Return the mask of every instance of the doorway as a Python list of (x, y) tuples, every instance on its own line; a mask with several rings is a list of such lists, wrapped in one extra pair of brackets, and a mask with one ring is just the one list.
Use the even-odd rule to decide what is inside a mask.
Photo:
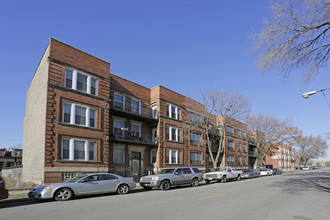
[(141, 178), (141, 153), (139, 152), (131, 152), (131, 174), (138, 183), (140, 176)]

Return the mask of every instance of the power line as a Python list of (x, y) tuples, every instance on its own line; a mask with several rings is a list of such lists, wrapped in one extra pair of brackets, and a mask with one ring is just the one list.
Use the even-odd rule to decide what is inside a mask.
[(324, 92), (322, 90), (322, 93), (326, 102), (329, 109), (330, 109), (330, 106), (328, 102)]

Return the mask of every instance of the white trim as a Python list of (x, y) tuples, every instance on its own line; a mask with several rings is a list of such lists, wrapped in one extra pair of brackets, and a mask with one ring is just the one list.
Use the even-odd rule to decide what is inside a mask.
[[(169, 113), (168, 117), (170, 118), (174, 118), (175, 119), (180, 120), (180, 108), (177, 106), (169, 103), (165, 104), (167, 105), (166, 108), (166, 113), (167, 111), (167, 106), (169, 109)], [(176, 108), (175, 109), (174, 113), (175, 115), (175, 117), (172, 117), (172, 107)]]
[[(62, 138), (61, 145), (61, 160), (74, 161), (95, 161), (96, 149), (96, 141), (92, 141), (82, 139), (68, 138)], [(86, 143), (84, 143), (85, 159), (74, 159), (74, 142), (76, 141), (82, 141)], [(68, 140), (69, 142), (69, 159), (64, 159), (63, 156), (63, 149), (64, 143), (63, 145), (64, 140)], [(95, 143), (94, 144), (94, 148), (93, 150), (94, 154), (94, 158), (92, 159), (89, 158), (89, 146), (91, 142)]]
[[(91, 127), (96, 128), (97, 120), (96, 118), (97, 114), (97, 109), (91, 108), (91, 107), (78, 104), (68, 102), (64, 102), (63, 104), (62, 119), (62, 123), (69, 124), (77, 125), (78, 126)], [(80, 124), (76, 124), (75, 120), (76, 110), (76, 106), (78, 106), (82, 108), (85, 108), (85, 119), (86, 117), (85, 125)], [(66, 122), (64, 122), (64, 111), (65, 105), (69, 105), (71, 106), (70, 115), (70, 123)], [(94, 125), (92, 126), (90, 126), (90, 110), (93, 110), (94, 112)]]
[[(97, 87), (98, 81), (98, 79), (92, 75), (87, 73), (80, 70), (75, 69), (70, 67), (66, 67), (66, 70), (72, 71), (72, 84), (71, 89), (77, 90), (77, 79), (78, 73), (82, 75), (87, 76), (87, 86), (86, 91), (82, 91), (78, 90), (78, 91), (90, 94), (97, 96), (97, 91), (98, 85)], [(95, 81), (95, 94), (92, 94), (91, 91), (91, 80), (94, 79)], [(67, 74), (65, 72), (65, 87), (71, 88), (66, 85)]]

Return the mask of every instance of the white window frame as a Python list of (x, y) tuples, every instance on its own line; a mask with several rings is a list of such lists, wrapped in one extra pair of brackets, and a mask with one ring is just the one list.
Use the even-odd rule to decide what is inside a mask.
[(157, 106), (155, 105), (156, 106), (152, 106), (151, 110), (152, 108), (152, 118), (157, 119), (158, 115), (157, 114)]
[[(178, 106), (168, 103), (167, 102), (166, 110), (166, 112), (168, 107), (169, 111), (169, 115), (167, 115), (167, 117), (172, 118), (179, 120), (180, 120), (180, 108)], [(175, 113), (174, 111), (175, 117), (172, 117), (172, 107), (176, 108), (175, 109)]]
[(115, 101), (115, 96), (118, 96), (123, 98), (123, 109), (120, 109), (121, 110), (125, 111), (125, 102), (126, 98), (125, 95), (123, 95), (118, 93), (114, 93), (114, 99), (113, 106), (115, 109), (119, 109), (119, 108), (116, 108), (115, 105), (116, 99)]
[[(67, 87), (66, 83), (67, 75), (67, 71), (66, 71), (65, 76), (65, 87), (73, 89), (81, 92), (86, 93), (97, 96), (98, 95), (97, 90), (98, 92), (98, 79), (90, 74), (83, 72), (83, 71), (68, 67), (66, 67), (66, 70), (73, 71), (72, 72), (72, 87)], [(82, 75), (88, 76), (87, 77), (87, 88), (86, 92), (84, 91), (77, 90), (77, 85), (78, 73)], [(92, 94), (91, 91), (91, 80), (94, 79), (95, 81), (95, 94)]]
[(138, 133), (139, 131), (139, 138), (141, 138), (141, 124), (135, 123), (131, 123), (131, 132), (133, 132), (133, 128), (132, 130), (133, 125), (136, 126), (138, 126), (139, 130)]
[[(61, 142), (61, 160), (76, 161), (95, 161), (96, 159), (96, 146), (97, 142), (95, 141), (91, 141), (82, 139), (70, 138), (63, 138)], [(74, 141), (81, 141), (85, 142), (84, 145), (84, 147), (85, 159), (74, 159)], [(63, 149), (64, 145), (63, 144), (64, 140), (68, 140), (69, 142), (69, 159), (64, 159), (63, 156)], [(94, 143), (94, 154), (93, 158), (89, 158), (89, 155), (90, 143)]]
[(116, 164), (121, 164), (125, 163), (125, 155), (126, 151), (125, 153), (125, 147), (118, 146), (114, 146), (113, 149), (113, 155), (115, 155), (115, 149), (123, 149), (122, 162), (118, 163), (120, 162), (115, 162), (115, 156), (113, 156), (113, 163)]
[[(169, 150), (165, 150), (169, 152), (169, 162), (166, 164), (180, 164), (181, 160), (181, 151), (179, 150), (173, 150), (167, 149)], [(172, 156), (173, 152), (175, 155), (175, 162), (172, 161)], [(165, 153), (165, 158), (166, 156), (166, 151)], [(180, 156), (179, 154), (180, 151)], [(165, 160), (166, 162), (166, 159)]]
[[(131, 103), (131, 112), (136, 114), (140, 114), (141, 116), (141, 101), (136, 99), (132, 98)], [(133, 111), (133, 101), (137, 102), (138, 104), (138, 112)]]
[[(157, 162), (157, 149), (151, 149), (150, 152), (150, 164), (156, 164)], [(153, 157), (153, 152), (155, 152), (156, 158), (155, 162), (154, 163), (152, 159)]]
[[(180, 142), (180, 138), (178, 138), (182, 136), (178, 133), (180, 133), (180, 129), (179, 128), (168, 125), (167, 127), (169, 130), (169, 136), (168, 140), (173, 141)], [(175, 131), (175, 138), (176, 136), (175, 140), (172, 140), (172, 132), (173, 128)]]
[(120, 128), (122, 132), (122, 135), (121, 135), (123, 139), (124, 135), (124, 130), (121, 128), (124, 128), (125, 124), (126, 123), (122, 120), (114, 119), (113, 122), (113, 133), (115, 136), (115, 130), (116, 126), (115, 128), (115, 122), (121, 123), (124, 125), (122, 126), (124, 127)]
[[(91, 108), (91, 107), (78, 104), (66, 102), (63, 103), (62, 119), (62, 123), (76, 125), (76, 126), (80, 126), (96, 128), (97, 122), (97, 109)], [(75, 119), (76, 111), (76, 107), (78, 106), (86, 109), (85, 116), (86, 120), (85, 125), (80, 124), (76, 124)], [(70, 122), (64, 122), (64, 107), (66, 104), (69, 105), (71, 105), (70, 116)], [(94, 112), (94, 125), (91, 126), (90, 123), (90, 110), (93, 110)]]

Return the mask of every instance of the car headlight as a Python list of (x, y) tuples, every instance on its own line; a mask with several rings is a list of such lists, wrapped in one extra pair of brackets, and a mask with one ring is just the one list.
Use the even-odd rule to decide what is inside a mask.
[(159, 177), (157, 176), (155, 177), (153, 177), (152, 180), (158, 180)]

